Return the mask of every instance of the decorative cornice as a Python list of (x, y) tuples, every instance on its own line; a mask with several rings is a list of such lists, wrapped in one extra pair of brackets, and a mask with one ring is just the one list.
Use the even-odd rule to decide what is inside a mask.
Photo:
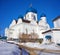
[(41, 33), (44, 34), (48, 32), (55, 31), (60, 31), (60, 29), (50, 29), (52, 30), (48, 30), (44, 32)]
[(51, 32), (51, 30), (47, 30), (47, 31), (41, 33), (44, 34), (48, 32)]
[(22, 19), (22, 21), (26, 23), (30, 23), (30, 21)]
[(52, 29), (52, 31), (60, 31), (60, 29)]

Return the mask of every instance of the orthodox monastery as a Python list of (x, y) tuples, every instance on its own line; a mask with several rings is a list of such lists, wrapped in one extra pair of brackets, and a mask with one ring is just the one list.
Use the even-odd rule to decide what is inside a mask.
[[(52, 30), (50, 27), (48, 23), (47, 24), (46, 16), (47, 15), (43, 14), (40, 16), (40, 20), (38, 22), (37, 14), (37, 10), (32, 7), (31, 7), (25, 12), (27, 13), (23, 16), (20, 15), (18, 18), (18, 20), (16, 20), (14, 19), (11, 23), (8, 28), (5, 28), (5, 36), (7, 36), (7, 39), (22, 39), (20, 38), (24, 39), (25, 37), (25, 41), (27, 39), (43, 39), (44, 44), (46, 42), (50, 42), (48, 41), (50, 38), (50, 41), (57, 43), (60, 43), (60, 16), (53, 20), (54, 26), (54, 27)], [(47, 38), (48, 40), (46, 41)]]

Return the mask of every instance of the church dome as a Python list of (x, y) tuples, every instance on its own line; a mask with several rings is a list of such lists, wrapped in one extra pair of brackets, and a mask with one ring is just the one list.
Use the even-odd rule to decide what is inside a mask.
[(22, 18), (23, 20), (23, 16), (21, 15), (19, 15), (18, 18)]
[(37, 13), (37, 10), (31, 7), (27, 10), (26, 14), (27, 13), (30, 12)]
[(46, 17), (46, 16), (43, 12), (40, 17)]

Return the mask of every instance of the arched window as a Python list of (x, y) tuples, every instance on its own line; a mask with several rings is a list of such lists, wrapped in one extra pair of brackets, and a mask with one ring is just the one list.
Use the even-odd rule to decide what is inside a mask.
[(49, 39), (53, 38), (49, 35), (45, 36), (45, 38), (49, 40)]

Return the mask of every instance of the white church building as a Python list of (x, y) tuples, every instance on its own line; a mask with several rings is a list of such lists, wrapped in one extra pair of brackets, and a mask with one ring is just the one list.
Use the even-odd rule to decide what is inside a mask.
[[(43, 38), (43, 41), (46, 42), (46, 39), (45, 36), (51, 36), (52, 37), (52, 41), (56, 43), (60, 43), (60, 16), (53, 20), (53, 23), (54, 23), (54, 28), (52, 29), (50, 28), (49, 24), (48, 24), (46, 19), (47, 18), (45, 14), (43, 14), (40, 16), (40, 20), (38, 21), (38, 18), (37, 18), (37, 10), (31, 7), (27, 11), (26, 14), (24, 16), (21, 16), (21, 15), (18, 17), (18, 20), (15, 20), (15, 19), (12, 21), (11, 24), (9, 25), (9, 27), (5, 28), (5, 36), (7, 36), (7, 39), (13, 38), (13, 39), (19, 39), (19, 38), (22, 38), (22, 34), (27, 34), (28, 38), (37, 38), (37, 39), (40, 39)], [(36, 34), (34, 36), (32, 34)], [(24, 35), (23, 35), (24, 36)], [(25, 38), (25, 37), (24, 38)]]

